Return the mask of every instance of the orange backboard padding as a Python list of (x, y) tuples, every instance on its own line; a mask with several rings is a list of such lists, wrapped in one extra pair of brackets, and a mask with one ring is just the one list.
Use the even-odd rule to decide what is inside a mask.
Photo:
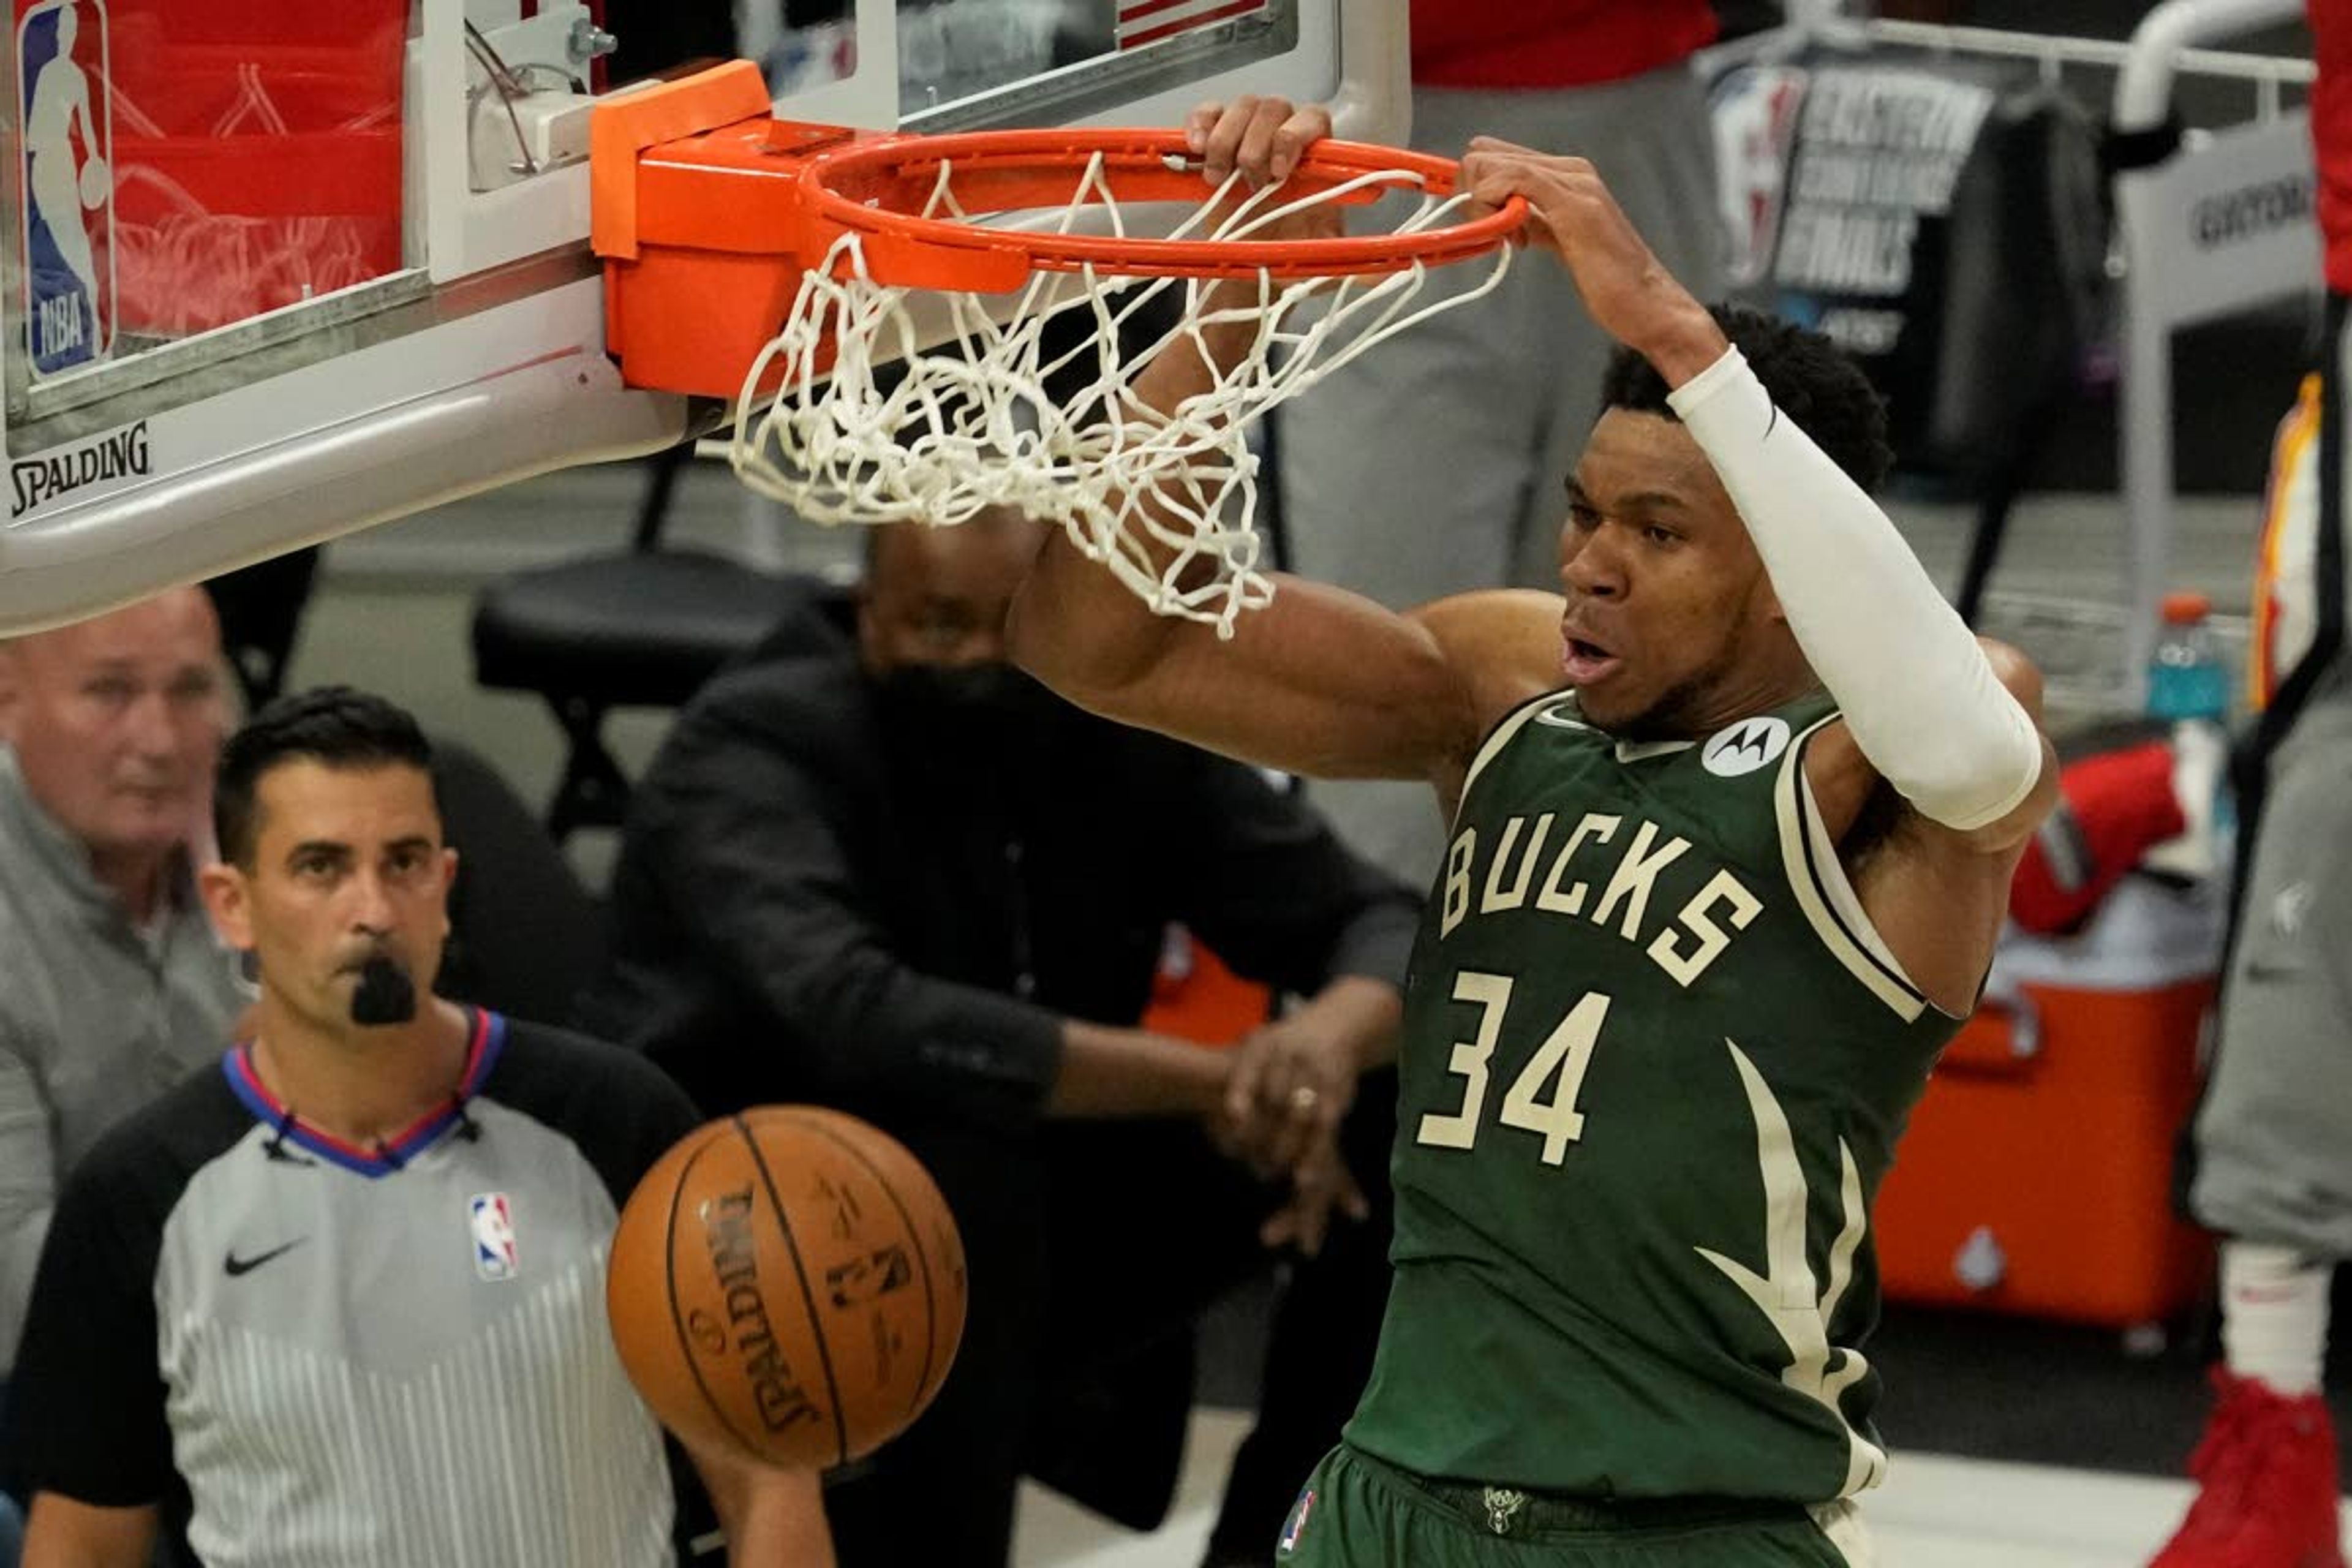
[[(2173, 1318), (2194, 1303), (2208, 1286), (2211, 1239), (2176, 1216), (2171, 1199), (2174, 1148), (2197, 1100), (2199, 1040), (2216, 990), (2209, 978), (2146, 990), (2105, 992), (2024, 985), (2040, 1037), (2031, 1057), (2013, 1052), (2009, 1015), (1981, 1009), (1951, 1045), (1914, 1115), (1877, 1202), (1874, 1226), (1885, 1291), (1889, 1299), (2120, 1327)], [(1987, 1234), (2002, 1262), (1998, 1281), (1969, 1283), (1955, 1266), (1979, 1231)]]
[(628, 259), (638, 254), (637, 167), (639, 154), (650, 147), (768, 113), (772, 103), (758, 65), (740, 59), (688, 77), (600, 99), (591, 116), (591, 244), (598, 256)]
[(806, 152), (853, 133), (836, 128), (788, 125), (772, 120), (764, 79), (751, 61), (734, 61), (695, 75), (604, 100), (593, 110), (591, 132), (592, 247), (604, 263), (607, 346), (630, 385), (733, 400), (751, 363), (780, 327), (801, 281), (807, 228), (795, 183)]
[[(801, 282), (800, 270), (779, 267), (772, 256), (685, 251), (666, 255), (656, 247), (646, 263), (607, 263), (608, 350), (618, 357), (628, 384), (734, 401), (747, 371), (783, 321)], [(626, 331), (614, 320), (642, 322), (643, 330)], [(625, 277), (613, 277), (615, 267), (629, 269)]]

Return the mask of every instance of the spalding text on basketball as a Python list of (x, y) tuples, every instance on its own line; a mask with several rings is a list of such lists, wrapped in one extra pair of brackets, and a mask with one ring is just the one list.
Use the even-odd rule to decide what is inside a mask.
[(708, 1241), (743, 1373), (750, 1382), (763, 1426), (772, 1433), (784, 1431), (802, 1422), (820, 1419), (816, 1408), (778, 1350), (758, 1275), (758, 1259), (750, 1229), (754, 1192), (748, 1186), (738, 1192), (718, 1194), (703, 1211)]

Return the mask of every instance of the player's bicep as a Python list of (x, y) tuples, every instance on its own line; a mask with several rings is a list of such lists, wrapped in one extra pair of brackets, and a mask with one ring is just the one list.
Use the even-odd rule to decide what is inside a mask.
[(1475, 721), (1469, 680), (1452, 660), (1452, 651), (1424, 621), (1326, 584), (1279, 577), (1273, 603), (1240, 616), (1233, 638), (1222, 640), (1208, 627), (1188, 625), (1163, 628), (1154, 656), (1106, 680), (1048, 668), (1041, 671), (1062, 693), (1094, 711), (1255, 763), (1318, 777), (1428, 779), (1474, 739)]
[(1534, 699), (1563, 686), (1560, 625), (1563, 605), (1559, 595), (1526, 590), (1494, 590), (1452, 596), (1421, 607), (1412, 614), (1437, 640), (1451, 667), (1465, 673), (1465, 697), (1471, 717), (1465, 738), (1433, 775), (1442, 810), (1450, 818), (1455, 809), (1473, 758), (1496, 724), (1507, 715)]

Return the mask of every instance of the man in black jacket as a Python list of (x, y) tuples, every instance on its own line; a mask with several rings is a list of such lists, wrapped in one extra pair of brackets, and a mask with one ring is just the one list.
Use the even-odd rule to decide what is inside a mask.
[[(713, 1113), (766, 1101), (818, 1101), (864, 1115), (903, 1139), (932, 1170), (960, 1219), (974, 1294), (958, 1364), (930, 1413), (827, 1498), (843, 1564), (1001, 1564), (1023, 1470), (1068, 1482), (1058, 1391), (1096, 1391), (1189, 1338), (1200, 1309), (1287, 1241), (1303, 1252), (1278, 1317), (1257, 1427), (1234, 1466), (1210, 1560), (1264, 1562), (1296, 1489), (1353, 1405), (1386, 1290), (1384, 1215), (1325, 1226), (1334, 1205), (1368, 1213), (1353, 1178), (1381, 1196), (1391, 1089), (1356, 1094), (1358, 1076), (1390, 1060), (1417, 901), (1344, 849), (1304, 805), (1256, 771), (1081, 713), (1004, 665), (1003, 616), (1041, 534), (1028, 520), (995, 514), (954, 528), (877, 530), (852, 646), (839, 636), (721, 678), (688, 709), (636, 791), (614, 883), (615, 967), (590, 1007), (596, 1026), (650, 1052)], [(1170, 923), (1184, 925), (1240, 971), (1302, 1001), (1225, 1052), (1139, 1029)], [(1190, 1398), (1186, 1355), (1152, 1409), (1121, 1408), (1116, 1429), (1152, 1455), (1084, 1500), (1137, 1524), (1165, 1511)], [(1097, 1451), (1076, 1465), (1105, 1479)]]

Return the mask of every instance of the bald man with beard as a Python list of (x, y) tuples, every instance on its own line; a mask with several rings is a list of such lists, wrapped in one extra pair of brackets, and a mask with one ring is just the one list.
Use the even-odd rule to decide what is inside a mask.
[(0, 1366), (13, 1363), (37, 1259), (62, 1176), (109, 1126), (216, 1054), (250, 998), (194, 894), (191, 843), (205, 840), (211, 774), (231, 713), (218, 623), (203, 591), (185, 586), (79, 624), (0, 643)]

